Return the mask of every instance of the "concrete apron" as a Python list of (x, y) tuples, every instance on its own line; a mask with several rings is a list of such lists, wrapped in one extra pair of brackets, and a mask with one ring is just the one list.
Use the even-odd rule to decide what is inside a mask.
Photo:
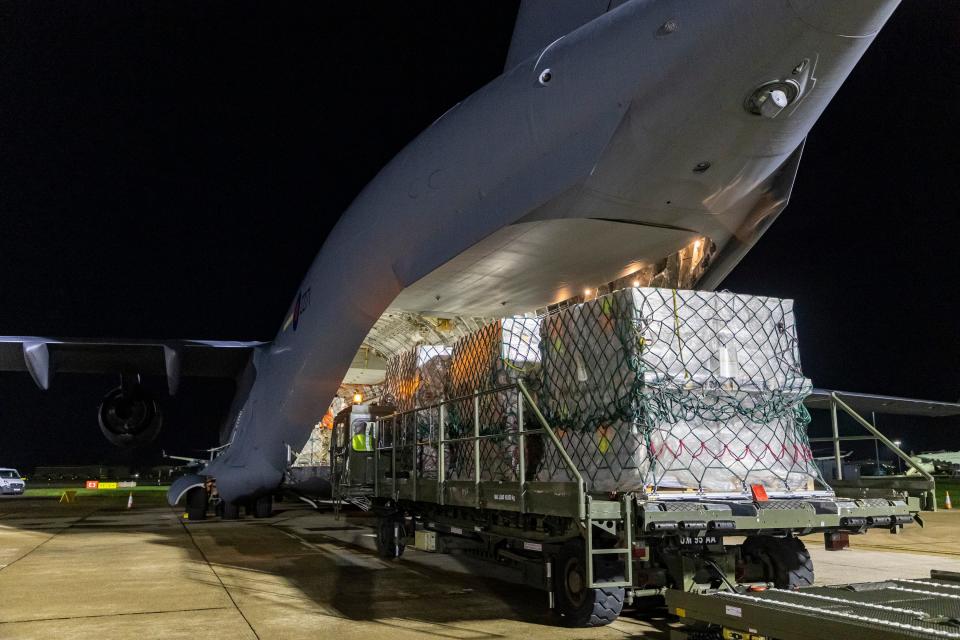
[[(636, 637), (668, 627), (664, 620), (649, 622), (625, 616), (603, 629), (575, 630), (557, 627), (545, 609), (545, 594), (484, 577), (475, 563), (457, 557), (409, 550), (399, 562), (382, 562), (373, 552), (373, 538), (364, 518), (353, 516), (341, 520), (301, 508), (289, 509), (268, 520), (211, 521), (182, 524), (179, 514), (165, 507), (136, 508), (131, 511), (82, 505), (58, 506), (51, 502), (3, 501), (0, 514), (0, 638), (212, 638), (315, 638), (323, 632), (341, 639), (396, 638), (610, 638)], [(877, 580), (895, 577), (924, 577), (932, 567), (960, 571), (960, 559), (922, 554), (929, 545), (937, 549), (955, 523), (936, 520), (923, 532), (917, 526), (897, 537), (877, 531), (853, 540), (854, 550), (823, 552), (819, 536), (806, 540), (814, 556), (818, 583)], [(908, 548), (908, 552), (894, 553), (877, 549), (885, 543)]]

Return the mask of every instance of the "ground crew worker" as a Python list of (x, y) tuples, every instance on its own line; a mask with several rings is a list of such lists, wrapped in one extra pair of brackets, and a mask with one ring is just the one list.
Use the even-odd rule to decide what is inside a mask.
[(366, 424), (362, 422), (359, 422), (354, 425), (355, 432), (352, 438), (352, 447), (354, 451), (366, 452), (367, 451), (372, 451), (372, 439), (367, 434)]

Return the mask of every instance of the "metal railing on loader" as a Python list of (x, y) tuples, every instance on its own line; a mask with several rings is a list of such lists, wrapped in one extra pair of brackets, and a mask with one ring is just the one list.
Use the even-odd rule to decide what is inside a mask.
[[(843, 460), (840, 448), (840, 443), (846, 441), (859, 441), (870, 440), (881, 443), (891, 451), (910, 468), (916, 470), (918, 474), (928, 482), (930, 495), (928, 502), (928, 509), (936, 512), (936, 497), (935, 478), (919, 465), (894, 442), (885, 436), (872, 424), (846, 403), (837, 392), (830, 392), (829, 405), (831, 421), (832, 435), (828, 437), (818, 437), (810, 438), (810, 443), (825, 442), (832, 442), (836, 469), (836, 476), (835, 480), (843, 482)], [(839, 432), (838, 409), (842, 410), (867, 431), (871, 435), (855, 436), (841, 436)]]
[[(632, 586), (633, 496), (625, 493), (618, 501), (596, 499), (588, 493), (583, 475), (567, 452), (560, 438), (543, 415), (526, 386), (519, 382), (484, 390), (382, 418), (376, 422), (374, 437), (374, 497), (480, 509), (496, 509), (514, 512), (569, 517), (576, 520), (585, 537), (587, 572), (592, 588)], [(531, 480), (530, 458), (527, 445), (531, 438), (545, 439), (551, 449), (542, 451), (534, 466), (540, 466), (546, 458), (566, 471), (568, 481)], [(624, 555), (624, 580), (596, 580), (594, 573), (595, 558), (602, 555)], [(514, 392), (517, 396), (511, 410), (512, 427), (493, 426), (482, 415), (484, 406), (493, 402), (501, 412), (514, 401), (504, 400)], [(622, 544), (612, 548), (595, 548), (594, 526), (615, 535)], [(516, 464), (504, 465), (503, 460), (490, 461), (491, 452), (485, 443), (492, 444), (495, 452), (509, 449)], [(530, 430), (525, 422), (528, 411), (533, 415), (538, 427)], [(617, 534), (617, 526), (622, 527), (622, 535)]]

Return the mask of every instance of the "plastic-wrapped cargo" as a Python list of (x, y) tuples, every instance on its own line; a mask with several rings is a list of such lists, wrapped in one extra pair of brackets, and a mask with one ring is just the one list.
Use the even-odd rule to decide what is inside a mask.
[(388, 361), (384, 384), (384, 400), (401, 412), (438, 403), (443, 398), (452, 348), (447, 346), (422, 344), (395, 355)]
[(809, 394), (810, 383), (801, 373), (792, 300), (734, 294), (727, 292), (679, 291), (664, 289), (635, 288), (612, 294), (625, 299), (622, 304), (632, 308), (636, 330), (642, 332), (644, 342), (637, 351), (643, 366), (645, 384), (653, 387), (683, 384), (684, 388), (710, 388), (719, 386), (728, 391), (751, 391), (790, 395)]
[(649, 435), (651, 464), (649, 485), (663, 490), (695, 488), (713, 492), (736, 493), (753, 484), (761, 484), (770, 492), (814, 490), (815, 473), (811, 469), (810, 449), (805, 434), (795, 428), (794, 416), (788, 415), (759, 424), (739, 416), (725, 420), (666, 423), (653, 428)]
[[(566, 449), (594, 491), (656, 490), (693, 490), (711, 492), (740, 492), (757, 482), (774, 491), (808, 490), (819, 476), (812, 462), (805, 429), (808, 417), (801, 403), (812, 387), (800, 370), (792, 301), (726, 293), (638, 288), (619, 291), (550, 315), (542, 322), (542, 384), (538, 403), (551, 424), (561, 429)], [(556, 469), (544, 468), (540, 477), (559, 480)]]
[[(512, 317), (496, 321), (457, 341), (452, 350), (446, 396), (452, 399), (471, 396), (477, 391), (490, 391), (513, 383), (522, 376), (535, 376), (539, 368), (540, 319), (525, 317)], [(479, 397), (480, 432), (486, 437), (481, 442), (481, 480), (515, 480), (517, 465), (516, 438), (517, 426), (517, 391), (492, 391)], [(474, 399), (470, 398), (449, 404), (447, 435), (451, 437), (473, 436), (474, 426)], [(448, 477), (452, 479), (473, 479), (474, 462), (471, 443), (452, 443), (450, 447)]]
[[(443, 399), (452, 350), (450, 346), (421, 344), (395, 355), (388, 361), (384, 385), (384, 402), (391, 405), (400, 413), (437, 404)], [(418, 472), (424, 477), (435, 477), (438, 461), (436, 447), (428, 443), (437, 439), (437, 410), (408, 414), (398, 422), (397, 446), (412, 446), (416, 440)]]

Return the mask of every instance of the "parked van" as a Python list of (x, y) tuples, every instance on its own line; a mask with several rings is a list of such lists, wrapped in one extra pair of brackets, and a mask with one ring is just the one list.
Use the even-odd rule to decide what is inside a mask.
[(0, 494), (5, 495), (22, 495), (25, 489), (25, 482), (21, 477), (17, 470), (9, 468), (0, 468)]

